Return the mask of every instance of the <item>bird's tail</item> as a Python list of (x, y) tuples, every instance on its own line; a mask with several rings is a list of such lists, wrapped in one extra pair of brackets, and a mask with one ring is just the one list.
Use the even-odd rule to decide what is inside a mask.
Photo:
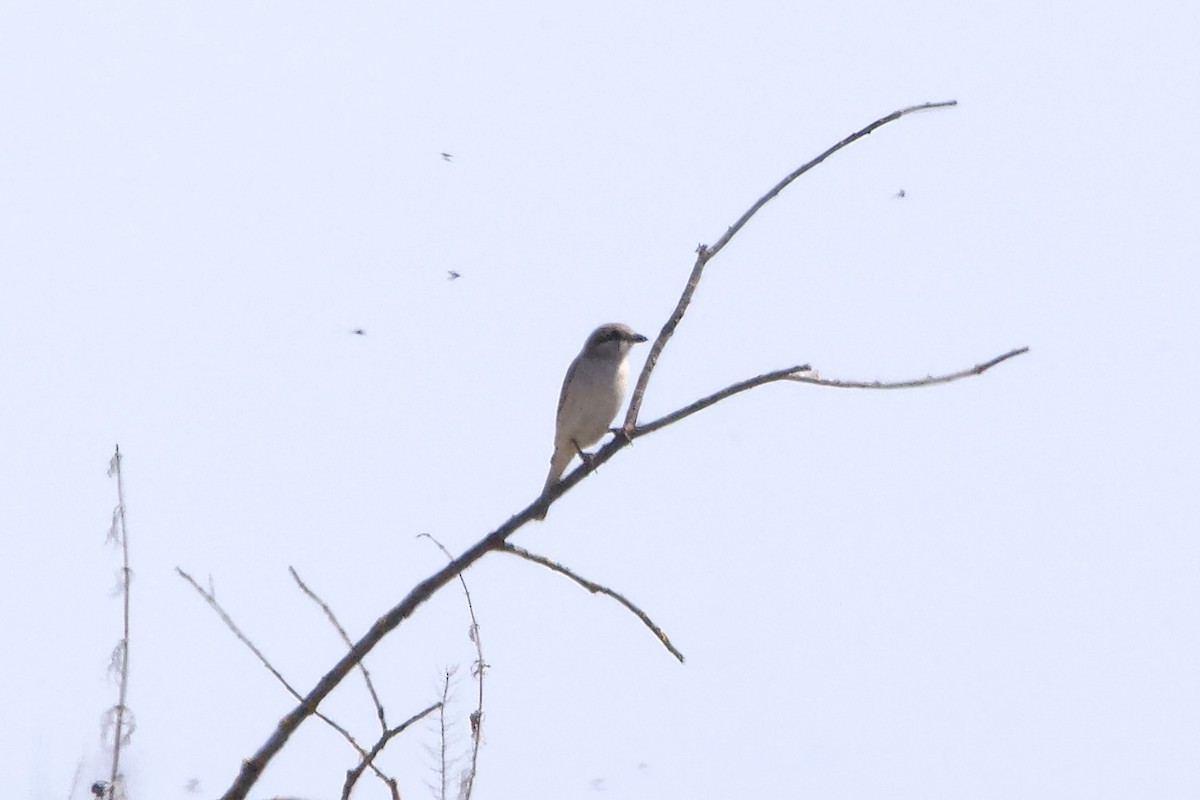
[[(570, 449), (562, 447), (556, 447), (551, 459), (549, 472), (543, 488), (543, 496), (560, 479), (573, 457), (573, 453)], [(533, 518), (537, 520), (543, 520), (547, 512), (547, 507), (543, 506)]]

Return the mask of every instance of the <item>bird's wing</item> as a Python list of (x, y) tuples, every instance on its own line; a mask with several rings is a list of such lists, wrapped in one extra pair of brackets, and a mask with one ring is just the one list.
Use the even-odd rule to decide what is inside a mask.
[(582, 353), (574, 359), (569, 366), (562, 384), (556, 415), (556, 439), (557, 437), (558, 429), (561, 425), (561, 417), (566, 401), (568, 392), (568, 388), (577, 369), (579, 362), (582, 357)]

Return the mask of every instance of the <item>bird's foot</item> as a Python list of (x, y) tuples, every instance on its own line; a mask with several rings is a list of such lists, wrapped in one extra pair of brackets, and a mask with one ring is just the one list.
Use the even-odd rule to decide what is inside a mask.
[(630, 431), (624, 427), (615, 427), (608, 430), (617, 439), (622, 439), (627, 444), (632, 445), (632, 439)]
[(594, 458), (593, 454), (586, 452), (576, 444), (575, 447), (577, 454), (584, 465), (590, 468), (593, 464)]

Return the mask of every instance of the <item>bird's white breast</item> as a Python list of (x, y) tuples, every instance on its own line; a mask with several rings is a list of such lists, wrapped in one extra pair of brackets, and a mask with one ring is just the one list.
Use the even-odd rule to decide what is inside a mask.
[(597, 359), (581, 358), (576, 365), (564, 396), (559, 418), (561, 439), (575, 442), (581, 447), (590, 446), (605, 435), (621, 407), (626, 391), (628, 368), (624, 359)]

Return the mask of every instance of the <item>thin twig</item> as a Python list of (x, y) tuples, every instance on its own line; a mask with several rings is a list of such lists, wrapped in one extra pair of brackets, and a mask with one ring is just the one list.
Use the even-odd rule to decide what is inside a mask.
[(440, 787), (439, 800), (447, 800), (448, 770), (449, 772), (448, 751), (446, 711), (449, 699), (450, 683), (453, 672), (449, 667), (444, 672), (442, 696), (439, 705), (438, 721), (439, 729), (439, 773)]
[[(532, 519), (539, 512), (539, 500), (535, 499), (523, 510), (484, 537), (441, 569), (412, 588), (400, 602), (377, 620), (352, 648), (324, 675), (298, 705), (281, 719), (253, 757), (244, 760), (233, 783), (222, 796), (222, 800), (240, 800), (246, 796), (272, 758), (278, 753), (306, 718), (313, 715), (321, 702), (345, 677), (386, 635), (397, 627), (436, 592), (467, 568), (488, 553), (499, 548), (514, 532)], [(577, 476), (576, 482), (584, 476)]]
[[(369, 752), (365, 754), (356, 767), (348, 771), (342, 794), (342, 800), (348, 800), (354, 786), (368, 765), (373, 765), (373, 759), (384, 749), (391, 739), (403, 732), (413, 724), (440, 708), (442, 704), (438, 702), (417, 713), (394, 728), (386, 730)], [(399, 800), (398, 784), (394, 778), (387, 778), (384, 782), (388, 785), (394, 800)]]
[(924, 378), (893, 382), (874, 381), (868, 382), (827, 379), (809, 375), (797, 375), (787, 376), (785, 380), (834, 388), (871, 389), (899, 389), (918, 388), (943, 384), (978, 375), (1005, 361), (1028, 352), (1029, 346), (1014, 349), (987, 361), (963, 370), (937, 376), (928, 376)]
[(638, 617), (672, 655), (683, 664), (685, 656), (673, 645), (664, 631), (652, 621), (646, 613), (618, 592), (582, 577), (563, 565), (550, 559), (533, 553), (525, 549), (507, 542), (501, 550), (540, 565), (567, 577), (593, 594), (603, 594), (617, 601)]
[(199, 585), (192, 576), (177, 566), (176, 572), (200, 594), (235, 636), (257, 657), (260, 662), (293, 697), (301, 700), (301, 695), (271, 663), (262, 652), (240, 629), (225, 610), (221, 607), (215, 596)]
[[(471, 622), (469, 637), (475, 646), (477, 658), (472, 670), (472, 675), (477, 685), (477, 707), (470, 717), (472, 741), (472, 750), (469, 766), (461, 782), (458, 800), (470, 800), (477, 772), (478, 756), (481, 744), (484, 695), (484, 673), (490, 666), (484, 659), (481, 641), (480, 628), (474, 610), (471, 595), (464, 577), (460, 572), (458, 577), (464, 594)], [(453, 556), (443, 544), (429, 533), (421, 533), (418, 538), (425, 537), (435, 544), (449, 560), (453, 562)]]
[(646, 388), (653, 370), (662, 351), (686, 312), (707, 263), (721, 251), (761, 208), (797, 179), (840, 150), (865, 137), (881, 127), (908, 115), (923, 111), (951, 107), (957, 104), (956, 100), (937, 102), (929, 102), (897, 110), (854, 132), (787, 175), (762, 196), (711, 246), (702, 244), (698, 246), (696, 259), (691, 273), (675, 308), (653, 343), (636, 384), (622, 428), (628, 432), (635, 428)]
[(120, 756), (126, 735), (125, 731), (127, 708), (126, 703), (129, 671), (130, 615), (130, 589), (132, 574), (130, 566), (121, 462), (122, 458), (118, 445), (110, 462), (108, 474), (116, 478), (118, 504), (113, 516), (110, 538), (119, 543), (122, 551), (121, 593), (122, 597), (122, 637), (113, 653), (112, 662), (118, 674), (118, 701), (113, 709), (114, 723), (113, 746), (110, 777), (106, 793), (110, 799), (115, 798), (123, 781), (120, 771)]
[(720, 401), (751, 388), (778, 381), (788, 381), (834, 388), (877, 389), (902, 389), (919, 388), (943, 384), (978, 375), (1007, 360), (1028, 352), (1028, 346), (1013, 350), (970, 368), (942, 375), (896, 382), (874, 381), (846, 381), (822, 378), (813, 374), (810, 366), (805, 365), (773, 371), (736, 383), (649, 423), (637, 427), (628, 434), (631, 439), (636, 439), (679, 421)]
[[(329, 621), (341, 637), (347, 648), (353, 648), (353, 643), (346, 631), (337, 619), (332, 610), (300, 577), (295, 569), (289, 565), (289, 572), (300, 589), (321, 608)], [(384, 733), (388, 730), (384, 708), (375, 689), (369, 672), (363, 660), (356, 665), (364, 678), (365, 683), (376, 710), (378, 720)]]
[[(177, 566), (175, 571), (200, 594), (235, 636), (257, 657), (260, 662), (276, 679), (292, 697), (304, 703), (304, 698), (271, 663), (262, 652), (240, 629), (212, 594), (199, 585), (192, 576)], [(356, 751), (362, 758), (367, 759), (367, 751), (360, 745), (349, 731), (315, 708), (309, 712), (342, 736)], [(390, 778), (376, 768), (372, 762), (372, 768), (380, 779), (386, 783)]]

